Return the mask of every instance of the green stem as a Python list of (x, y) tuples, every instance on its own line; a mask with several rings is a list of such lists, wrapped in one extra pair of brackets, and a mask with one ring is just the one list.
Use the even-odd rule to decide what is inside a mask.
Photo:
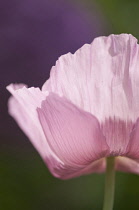
[(107, 160), (106, 172), (105, 183), (104, 201), (103, 210), (111, 210), (113, 209), (114, 197), (115, 181), (115, 158), (113, 157), (108, 157)]

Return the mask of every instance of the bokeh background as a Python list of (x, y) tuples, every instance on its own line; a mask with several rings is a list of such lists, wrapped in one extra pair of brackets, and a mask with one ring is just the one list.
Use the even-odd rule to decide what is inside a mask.
[[(60, 55), (70, 52), (74, 52), (85, 43), (91, 43), (95, 37), (103, 35), (108, 35), (112, 33), (130, 33), (139, 38), (139, 0), (98, 0), (96, 1), (90, 0), (11, 0), (0, 0), (0, 209), (3, 210), (65, 210), (102, 210), (104, 183), (104, 175), (93, 174), (65, 181), (58, 180), (51, 175), (41, 159), (27, 138), (7, 112), (7, 101), (10, 95), (5, 89), (6, 85), (12, 82), (21, 83), (25, 83), (31, 86), (41, 86), (49, 76), (50, 69)], [(134, 209), (139, 209), (139, 204), (138, 200), (139, 194), (139, 176), (132, 174), (116, 173), (116, 189), (114, 210), (119, 209), (123, 210)]]

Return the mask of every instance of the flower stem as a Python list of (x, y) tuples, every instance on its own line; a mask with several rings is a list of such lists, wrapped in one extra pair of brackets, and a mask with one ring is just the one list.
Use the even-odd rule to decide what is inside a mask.
[(115, 158), (113, 157), (108, 157), (107, 160), (106, 173), (105, 177), (106, 175), (105, 180), (105, 186), (104, 201), (103, 210), (111, 210), (113, 209), (114, 197), (115, 181)]

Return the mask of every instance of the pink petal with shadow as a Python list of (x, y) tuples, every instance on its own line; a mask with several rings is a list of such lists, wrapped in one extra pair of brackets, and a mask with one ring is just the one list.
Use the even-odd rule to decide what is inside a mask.
[(44, 131), (45, 135), (50, 147), (57, 156), (65, 165), (65, 174), (68, 167), (71, 171), (71, 173), (68, 169), (68, 174), (65, 176), (68, 176), (73, 173), (80, 175), (86, 173), (92, 173), (94, 168), (96, 171), (101, 171), (100, 166), (100, 162), (98, 160), (98, 169), (95, 163), (93, 166), (94, 161), (101, 159), (109, 154), (109, 149), (107, 145), (104, 137), (101, 132), (99, 124), (96, 118), (92, 115), (80, 109), (71, 103), (71, 102), (64, 98), (51, 93), (42, 104), (41, 108), (38, 109), (39, 118)]

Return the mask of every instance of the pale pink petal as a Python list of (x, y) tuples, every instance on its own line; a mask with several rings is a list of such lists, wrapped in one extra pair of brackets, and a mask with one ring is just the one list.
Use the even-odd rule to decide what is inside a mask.
[(26, 87), (27, 89), (27, 85), (22, 83), (19, 84), (15, 83), (16, 84), (11, 84), (5, 88), (7, 88), (7, 89), (10, 93), (14, 94), (16, 90), (23, 89), (21, 88)]
[(126, 148), (129, 142), (129, 138), (132, 127), (139, 115), (139, 64), (139, 47), (135, 38), (131, 35), (125, 34), (119, 35), (111, 35), (107, 37), (99, 37), (94, 40), (91, 45), (85, 45), (74, 54), (68, 54), (60, 57), (56, 64), (56, 66), (52, 68), (49, 80), (43, 85), (43, 90), (48, 90), (64, 96), (82, 109), (91, 113), (98, 119), (102, 127), (103, 133), (109, 146), (111, 151), (111, 155), (122, 155), (126, 152)]
[(15, 119), (20, 127), (25, 133), (28, 137), (36, 149), (37, 149), (41, 156), (48, 166), (51, 172), (56, 176), (55, 172), (55, 168), (60, 167), (63, 165), (62, 161), (56, 156), (50, 148), (43, 131), (39, 121), (38, 114), (36, 109), (41, 106), (42, 100), (44, 100), (48, 94), (49, 93), (43, 93), (38, 89), (40, 88), (31, 88), (27, 89), (26, 87), (21, 88), (20, 89), (21, 85), (15, 87), (13, 84), (7, 87), (7, 88), (13, 95), (9, 100), (8, 106), (10, 115)]
[[(79, 109), (69, 101), (62, 97), (58, 97), (58, 96), (54, 94), (50, 94), (46, 99), (46, 100), (42, 102), (42, 107), (38, 109), (40, 119), (45, 135), (50, 147), (53, 151), (65, 164), (65, 174), (67, 166), (72, 172), (68, 171), (68, 174), (73, 172), (73, 170), (77, 172), (81, 170), (83, 174), (84, 173), (89, 173), (93, 171), (93, 162), (109, 154), (109, 150), (104, 137), (101, 132), (99, 124), (96, 118), (91, 114)], [(96, 171), (101, 169), (96, 167)]]
[(126, 157), (116, 157), (116, 169), (119, 171), (134, 173), (139, 174), (139, 161)]
[(57, 94), (62, 95), (71, 100), (75, 104), (81, 108), (91, 113), (96, 116), (99, 120), (103, 122), (107, 119), (115, 117), (122, 120), (135, 120), (138, 114), (139, 116), (139, 99), (138, 101), (139, 95), (139, 47), (135, 38), (131, 35), (125, 34), (119, 35), (111, 35), (107, 37), (99, 37), (95, 39), (90, 46), (88, 43), (81, 48), (74, 54), (69, 53), (60, 57), (55, 66), (52, 68), (49, 81), (47, 80), (42, 89), (57, 93)]

